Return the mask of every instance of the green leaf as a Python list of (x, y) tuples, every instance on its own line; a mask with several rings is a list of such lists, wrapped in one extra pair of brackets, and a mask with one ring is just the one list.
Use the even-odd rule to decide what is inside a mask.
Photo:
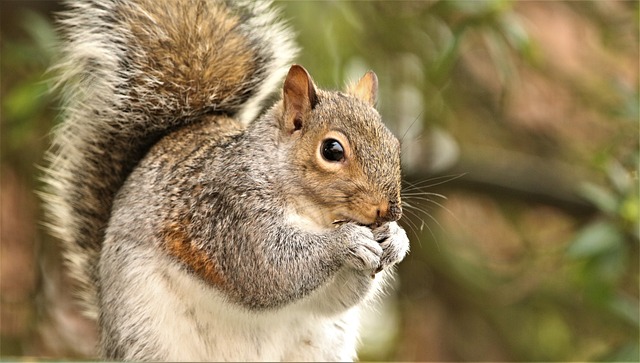
[(14, 122), (29, 122), (38, 111), (42, 108), (44, 99), (43, 96), (47, 93), (46, 84), (37, 80), (18, 85), (9, 91), (2, 102), (5, 113), (3, 116)]
[(592, 183), (586, 183), (580, 185), (579, 193), (590, 202), (594, 204), (596, 207), (602, 211), (612, 215), (616, 213), (618, 205), (618, 200), (614, 194), (608, 190), (602, 187)]
[(637, 226), (638, 220), (640, 220), (640, 202), (638, 199), (638, 195), (634, 193), (635, 194), (629, 194), (623, 201), (620, 207), (619, 214), (621, 218), (631, 225)]
[(631, 325), (635, 326), (636, 328), (640, 328), (640, 311), (638, 311), (639, 303), (637, 299), (623, 295), (617, 295), (610, 301), (608, 309), (626, 321)]
[(620, 249), (623, 244), (624, 240), (623, 236), (613, 223), (604, 221), (600, 221), (591, 224), (582, 229), (570, 245), (567, 251), (567, 255), (572, 258), (579, 258), (592, 257), (614, 251)]

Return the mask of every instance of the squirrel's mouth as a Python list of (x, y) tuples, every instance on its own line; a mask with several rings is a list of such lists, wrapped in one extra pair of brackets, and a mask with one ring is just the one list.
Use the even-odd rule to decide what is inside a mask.
[(371, 229), (375, 229), (383, 225), (388, 222), (399, 220), (401, 213), (401, 209), (396, 206), (398, 202), (384, 200), (375, 203), (362, 200), (361, 202), (352, 204), (334, 212), (332, 225), (339, 225), (345, 223), (354, 223), (358, 225), (367, 227)]
[(366, 223), (362, 221), (355, 218), (345, 217), (341, 217), (337, 219), (332, 222), (333, 225), (338, 226), (345, 223), (352, 223), (372, 229), (378, 228), (378, 227), (382, 224), (376, 221), (372, 223)]

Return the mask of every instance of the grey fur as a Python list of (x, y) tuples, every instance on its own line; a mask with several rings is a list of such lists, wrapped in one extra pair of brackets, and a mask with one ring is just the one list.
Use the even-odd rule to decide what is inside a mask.
[[(400, 217), (400, 146), (371, 105), (378, 80), (371, 74), (355, 94), (317, 90), (313, 86), (313, 105), (300, 116), (298, 130), (287, 128), (285, 101), (279, 101), (258, 119), (259, 105), (282, 76), (295, 51), (290, 35), (265, 3), (180, 0), (164, 3), (150, 0), (70, 1), (70, 10), (63, 21), (67, 36), (61, 83), (66, 95), (65, 121), (55, 135), (47, 177), (46, 211), (53, 231), (63, 242), (71, 274), (80, 282), (87, 311), (99, 320), (102, 356), (109, 359), (138, 360), (349, 360), (355, 358), (358, 306), (375, 294), (393, 266), (408, 253), (408, 238), (395, 221)], [(325, 171), (318, 144), (333, 131), (348, 140), (350, 156), (341, 175)], [(211, 64), (210, 59), (222, 58), (225, 63)], [(294, 87), (303, 77), (298, 69)]]
[[(170, 130), (192, 123), (204, 114), (214, 111), (235, 115), (246, 124), (258, 114), (262, 102), (282, 79), (297, 50), (292, 41), (292, 35), (277, 19), (277, 15), (265, 1), (228, 1), (227, 6), (247, 21), (231, 30), (251, 43), (256, 53), (257, 67), (243, 77), (243, 83), (254, 87), (251, 93), (226, 94), (216, 88), (230, 82), (224, 78), (209, 81), (209, 102), (199, 105), (189, 103), (197, 89), (191, 89), (188, 80), (172, 80), (173, 75), (168, 71), (158, 79), (155, 75), (145, 73), (139, 65), (151, 55), (141, 47), (147, 42), (131, 32), (132, 8), (143, 14), (148, 12), (134, 0), (67, 0), (67, 10), (60, 21), (65, 39), (61, 60), (54, 69), (59, 75), (59, 85), (64, 97), (63, 122), (55, 131), (52, 147), (45, 158), (50, 162), (43, 179), (47, 186), (43, 193), (47, 222), (53, 234), (63, 242), (67, 265), (78, 284), (79, 292), (87, 314), (96, 318), (96, 266), (113, 198), (130, 172), (152, 144)], [(194, 8), (197, 3), (214, 9), (224, 4), (216, 1), (172, 0), (174, 4), (184, 3), (185, 8)], [(212, 48), (227, 46), (218, 40), (226, 34), (218, 35), (193, 46)], [(150, 22), (144, 34), (163, 34), (169, 24)], [(163, 84), (174, 84), (181, 93), (168, 96), (155, 91)], [(190, 49), (175, 49), (176, 54), (187, 61), (193, 57)], [(216, 22), (215, 14), (201, 22)], [(151, 1), (150, 6), (161, 7), (164, 3)], [(131, 96), (139, 95), (144, 98), (136, 99)]]

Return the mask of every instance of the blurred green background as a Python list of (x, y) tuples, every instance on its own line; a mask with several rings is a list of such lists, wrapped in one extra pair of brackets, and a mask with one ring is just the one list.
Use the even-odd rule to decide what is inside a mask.
[[(380, 80), (379, 109), (390, 128), (402, 139), (405, 181), (403, 222), (412, 242), (412, 252), (401, 265), (390, 295), (367, 314), (361, 360), (446, 361), (639, 361), (639, 206), (638, 195), (639, 133), (639, 10), (638, 1), (435, 1), (321, 2), (277, 2), (293, 29), (303, 50), (298, 60), (322, 87), (337, 88), (372, 68)], [(43, 151), (47, 148), (59, 109), (47, 70), (55, 58), (56, 36), (52, 18), (63, 7), (56, 1), (1, 1), (1, 266), (1, 356), (40, 356), (58, 359), (91, 357), (95, 340), (95, 327), (81, 317), (69, 294), (69, 281), (61, 272), (58, 245), (43, 231), (37, 190)]]

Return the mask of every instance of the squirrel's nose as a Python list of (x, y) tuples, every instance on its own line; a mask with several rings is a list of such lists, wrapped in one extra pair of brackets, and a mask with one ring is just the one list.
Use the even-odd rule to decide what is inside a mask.
[(397, 201), (386, 201), (381, 203), (377, 210), (376, 224), (380, 225), (381, 224), (387, 222), (393, 221), (397, 221), (401, 217), (402, 213), (401, 207)]

